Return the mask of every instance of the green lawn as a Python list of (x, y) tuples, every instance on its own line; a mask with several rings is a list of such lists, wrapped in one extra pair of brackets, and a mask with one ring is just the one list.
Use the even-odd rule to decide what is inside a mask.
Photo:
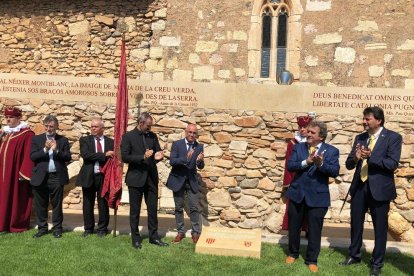
[[(182, 244), (162, 248), (149, 244), (147, 239), (144, 239), (142, 250), (138, 251), (132, 248), (129, 235), (122, 235), (115, 238), (111, 236), (100, 238), (93, 236), (83, 238), (79, 232), (66, 232), (62, 239), (55, 239), (51, 234), (37, 239), (32, 239), (35, 229), (24, 233), (14, 234), (0, 233), (0, 275), (147, 275), (216, 275), (312, 275), (304, 264), (302, 258), (292, 265), (286, 265), (284, 262), (286, 247), (277, 245), (263, 244), (260, 260), (235, 257), (226, 257), (194, 254), (194, 245), (188, 237)], [(344, 268), (337, 264), (345, 258), (346, 251), (334, 249), (323, 249), (319, 259), (320, 275), (368, 275), (369, 271), (368, 263), (369, 255), (364, 255), (362, 264)], [(403, 254), (387, 254), (383, 275), (414, 275), (414, 257)], [(168, 242), (172, 239), (164, 239)]]

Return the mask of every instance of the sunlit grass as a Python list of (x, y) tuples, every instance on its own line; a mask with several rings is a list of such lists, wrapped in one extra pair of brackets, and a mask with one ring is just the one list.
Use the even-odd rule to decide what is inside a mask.
[[(0, 234), (0, 275), (143, 275), (285, 275), (311, 275), (301, 258), (293, 264), (287, 266), (284, 262), (287, 247), (263, 243), (261, 255), (261, 259), (254, 259), (203, 255), (194, 253), (194, 245), (188, 237), (183, 243), (162, 248), (149, 244), (146, 238), (143, 242), (143, 249), (135, 250), (131, 245), (130, 236), (122, 235), (115, 238), (109, 235), (104, 238), (99, 238), (94, 235), (84, 238), (78, 232), (65, 232), (62, 239), (55, 239), (51, 234), (37, 239), (32, 238), (35, 229), (24, 233), (14, 234)], [(337, 264), (346, 257), (346, 251), (337, 249), (323, 249), (319, 258), (319, 275), (369, 275), (369, 255), (365, 253), (361, 264), (343, 268)], [(413, 275), (414, 269), (414, 257), (403, 254), (387, 254), (383, 275)], [(165, 238), (165, 242), (172, 239)]]

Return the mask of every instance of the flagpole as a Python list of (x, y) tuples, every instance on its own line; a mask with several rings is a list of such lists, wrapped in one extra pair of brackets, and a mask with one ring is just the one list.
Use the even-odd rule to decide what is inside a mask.
[(116, 231), (117, 233), (117, 215), (118, 207), (115, 207), (114, 210), (114, 224), (113, 237), (116, 237), (117, 236)]
[[(116, 237), (117, 223), (117, 215), (118, 207), (119, 206), (115, 205), (114, 212), (114, 230), (113, 237)], [(122, 44), (125, 43), (125, 32), (124, 28), (122, 28), (122, 42), (121, 42)], [(125, 26), (121, 26), (123, 27)], [(119, 165), (118, 163), (117, 165)]]

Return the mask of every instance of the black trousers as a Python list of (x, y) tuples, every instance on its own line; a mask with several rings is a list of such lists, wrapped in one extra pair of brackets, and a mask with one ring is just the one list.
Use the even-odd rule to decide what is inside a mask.
[(62, 208), (63, 196), (63, 192), (64, 188), (59, 181), (56, 173), (48, 173), (44, 180), (40, 186), (32, 186), (33, 190), (36, 213), (37, 217), (38, 231), (41, 232), (48, 232), (48, 214), (49, 196), (52, 207), (52, 232), (62, 232), (63, 212)]
[(317, 259), (320, 253), (321, 241), (321, 234), (325, 215), (328, 209), (327, 207), (308, 207), (304, 199), (301, 203), (296, 203), (289, 199), (288, 214), (288, 229), (289, 251), (289, 256), (295, 258), (299, 258), (300, 240), (300, 234), (303, 222), (306, 217), (308, 220), (308, 244), (305, 259), (305, 264), (317, 264)]
[(190, 220), (192, 225), (192, 229), (191, 234), (194, 235), (199, 235), (201, 232), (201, 227), (199, 221), (200, 216), (199, 215), (199, 211), (198, 207), (199, 201), (199, 194), (192, 191), (189, 183), (186, 181), (182, 188), (177, 192), (173, 192), (174, 199), (175, 205), (175, 216), (177, 228), (177, 232), (181, 234), (185, 234), (184, 219), (184, 207), (185, 195), (188, 198), (190, 215)]
[(90, 232), (91, 234), (94, 230), (95, 224), (94, 211), (95, 199), (97, 199), (98, 207), (98, 219), (97, 232), (108, 232), (108, 228), (110, 216), (109, 215), (109, 209), (107, 201), (103, 198), (101, 196), (102, 187), (104, 178), (103, 174), (95, 174), (93, 178), (93, 182), (92, 186), (87, 188), (83, 187), (82, 189), (83, 193), (83, 208), (84, 228), (85, 232)]
[(157, 216), (158, 198), (158, 186), (154, 183), (150, 177), (148, 177), (144, 186), (142, 187), (134, 187), (128, 186), (129, 195), (130, 211), (130, 219), (131, 237), (133, 242), (138, 241), (140, 238), (138, 227), (139, 225), (139, 221), (142, 199), (144, 197), (147, 207), (148, 227), (149, 239), (154, 240), (159, 240), (158, 231), (158, 220)]
[(390, 201), (378, 201), (374, 199), (370, 191), (369, 182), (364, 183), (360, 182), (355, 193), (352, 197), (351, 202), (351, 243), (349, 249), (349, 255), (356, 260), (361, 260), (361, 248), (363, 240), (363, 231), (366, 212), (369, 208), (372, 219), (374, 228), (375, 240), (374, 249), (372, 253), (371, 263), (372, 267), (381, 268), (384, 264), (384, 257), (386, 249), (388, 226), (388, 214), (390, 207)]

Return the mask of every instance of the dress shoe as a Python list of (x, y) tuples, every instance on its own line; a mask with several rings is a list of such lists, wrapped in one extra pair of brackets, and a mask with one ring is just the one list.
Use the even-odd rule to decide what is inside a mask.
[(54, 238), (62, 238), (62, 232), (58, 231), (54, 232), (53, 233)]
[(132, 246), (136, 249), (141, 249), (142, 247), (142, 245), (140, 241), (132, 241)]
[(85, 231), (82, 235), (82, 237), (86, 237), (94, 233), (90, 231)]
[(295, 262), (296, 260), (296, 258), (289, 256), (287, 256), (285, 260), (286, 265), (287, 264), (291, 264)]
[(47, 234), (47, 231), (41, 231), (37, 232), (37, 233), (33, 235), (33, 238), (39, 238)]
[(362, 260), (358, 260), (351, 257), (348, 257), (346, 260), (340, 263), (341, 265), (346, 266), (360, 263), (361, 261)]
[(381, 268), (372, 268), (371, 271), (370, 275), (373, 276), (379, 276), (381, 271)]
[(109, 233), (106, 231), (100, 231), (98, 232), (97, 233), (97, 237), (103, 238), (104, 237)]
[(185, 234), (179, 233), (178, 233), (175, 238), (172, 242), (173, 244), (177, 244), (181, 242), (185, 237)]
[(161, 242), (163, 241), (156, 239), (158, 240), (149, 240), (149, 243), (159, 246), (165, 247), (163, 246), (169, 246), (169, 244), (164, 242)]
[(315, 264), (309, 264), (308, 267), (311, 272), (318, 272), (318, 266)]
[(193, 234), (192, 237), (193, 243), (196, 244), (198, 242), (200, 235), (196, 234)]

